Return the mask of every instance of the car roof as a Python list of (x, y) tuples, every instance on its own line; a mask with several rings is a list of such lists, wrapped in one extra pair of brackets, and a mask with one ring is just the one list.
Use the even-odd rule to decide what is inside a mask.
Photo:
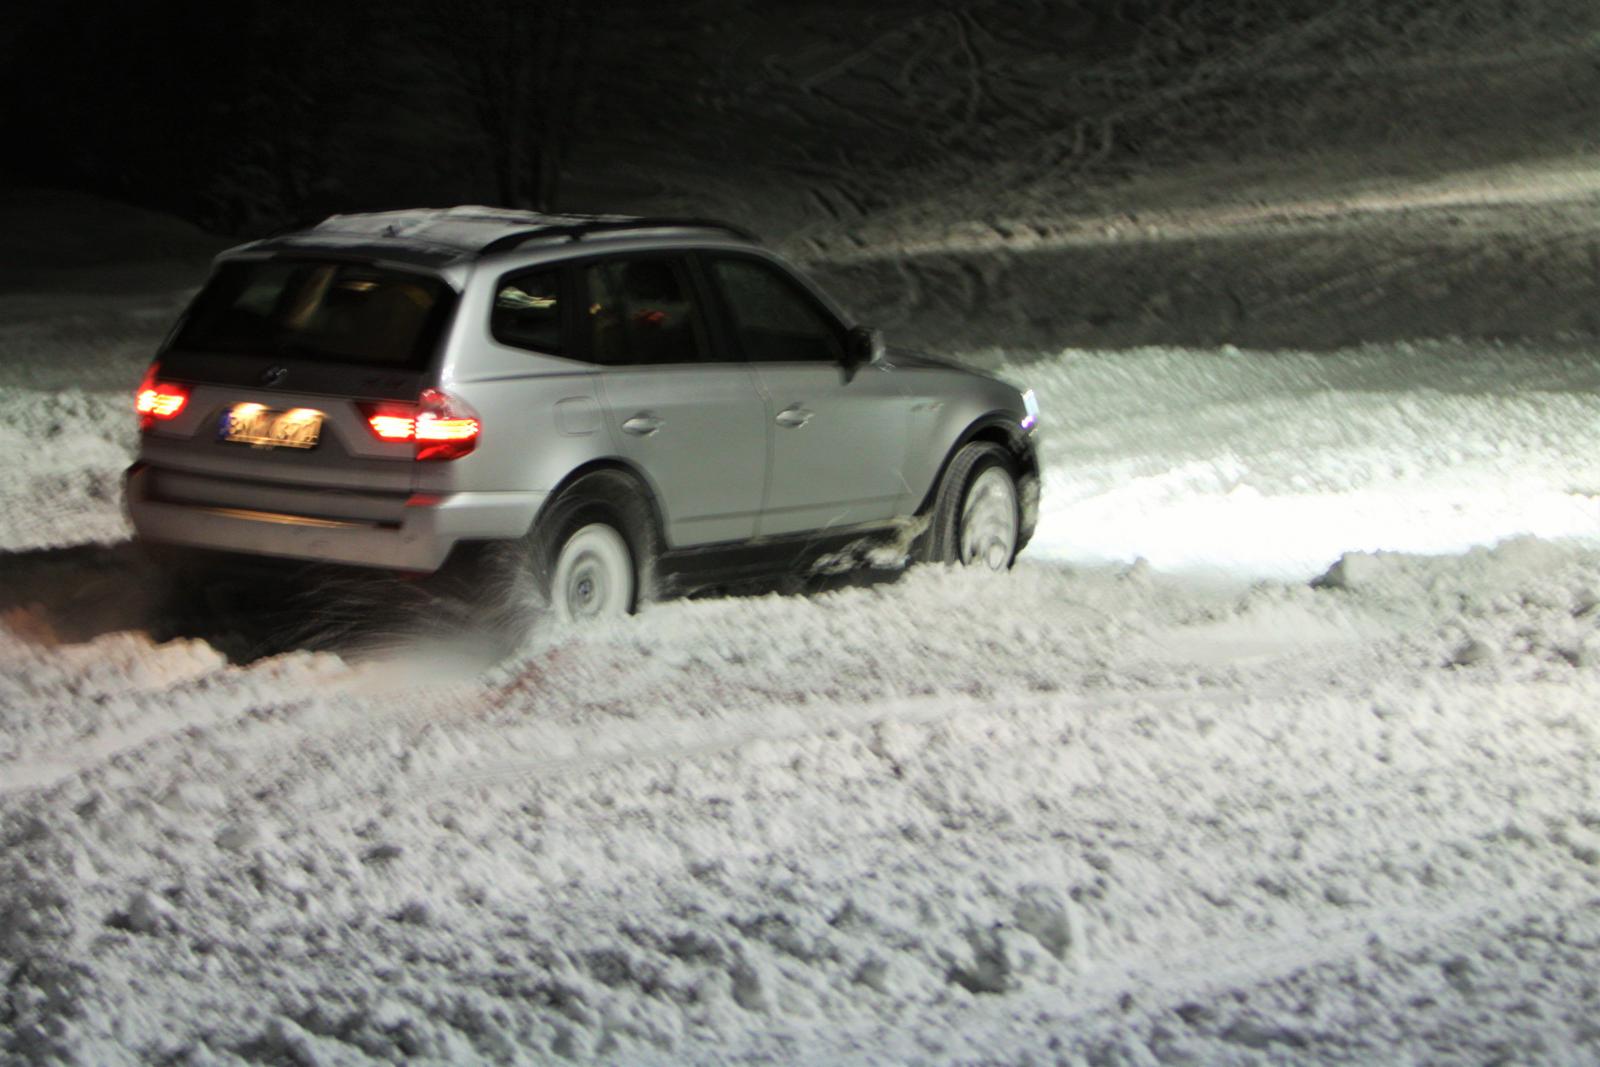
[(505, 251), (531, 243), (575, 242), (606, 237), (714, 238), (759, 244), (759, 239), (741, 228), (715, 220), (596, 214), (555, 214), (480, 206), (334, 215), (313, 226), (250, 243), (232, 252), (273, 252), (300, 249), (335, 250), (441, 265)]

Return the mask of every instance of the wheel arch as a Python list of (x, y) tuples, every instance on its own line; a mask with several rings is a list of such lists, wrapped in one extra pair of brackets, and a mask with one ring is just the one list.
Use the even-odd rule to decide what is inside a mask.
[(661, 507), (659, 494), (647, 475), (630, 462), (618, 457), (602, 457), (587, 462), (570, 471), (548, 495), (536, 514), (530, 527), (530, 533), (538, 528), (553, 508), (571, 489), (574, 484), (590, 475), (607, 472), (619, 474), (638, 485), (651, 523), (656, 543), (664, 546), (666, 523)]
[(972, 442), (987, 441), (1004, 447), (1016, 464), (1022, 478), (1037, 481), (1040, 471), (1037, 454), (1030, 437), (1016, 423), (1015, 419), (1007, 413), (995, 411), (973, 420), (952, 442), (945, 451), (931, 482), (916, 510), (917, 515), (927, 514), (932, 507), (949, 466), (955, 455), (964, 447)]

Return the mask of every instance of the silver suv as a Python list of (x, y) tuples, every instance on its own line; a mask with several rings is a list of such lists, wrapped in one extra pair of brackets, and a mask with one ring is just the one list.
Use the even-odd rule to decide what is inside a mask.
[(1038, 508), (1034, 398), (996, 379), (947, 363), (884, 348), (876, 332), (853, 324), (816, 286), (749, 235), (721, 223), (461, 208), (335, 216), (315, 227), (230, 249), (164, 344), (136, 395), (142, 445), (125, 483), (128, 512), (142, 541), (426, 573), (483, 544), (511, 543), (563, 618), (626, 613), (645, 598), (779, 570), (923, 559), (1005, 569), (1031, 535)]

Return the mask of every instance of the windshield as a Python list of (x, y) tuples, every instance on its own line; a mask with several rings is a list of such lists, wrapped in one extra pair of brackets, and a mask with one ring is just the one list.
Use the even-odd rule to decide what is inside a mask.
[(453, 304), (453, 290), (437, 278), (358, 263), (297, 259), (233, 261), (222, 265), (196, 300), (172, 347), (199, 352), (266, 354), (414, 369), (424, 366)]

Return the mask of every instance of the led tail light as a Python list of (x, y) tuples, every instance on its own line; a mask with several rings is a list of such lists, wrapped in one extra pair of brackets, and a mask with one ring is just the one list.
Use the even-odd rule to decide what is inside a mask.
[(381, 439), (388, 441), (405, 441), (414, 440), (415, 432), (415, 418), (413, 414), (385, 413), (368, 410), (364, 412), (367, 416), (369, 426), (374, 434)]
[(152, 364), (148, 370), (136, 393), (135, 404), (140, 429), (146, 429), (155, 421), (166, 421), (175, 418), (187, 404), (189, 392), (185, 386), (158, 380), (159, 364)]
[(474, 450), (481, 431), (481, 421), (475, 411), (463, 401), (441, 390), (424, 389), (415, 405), (391, 404), (362, 404), (361, 408), (372, 433), (381, 440), (397, 442), (410, 441), (415, 443), (415, 458), (420, 461), (437, 461), (458, 459)]

